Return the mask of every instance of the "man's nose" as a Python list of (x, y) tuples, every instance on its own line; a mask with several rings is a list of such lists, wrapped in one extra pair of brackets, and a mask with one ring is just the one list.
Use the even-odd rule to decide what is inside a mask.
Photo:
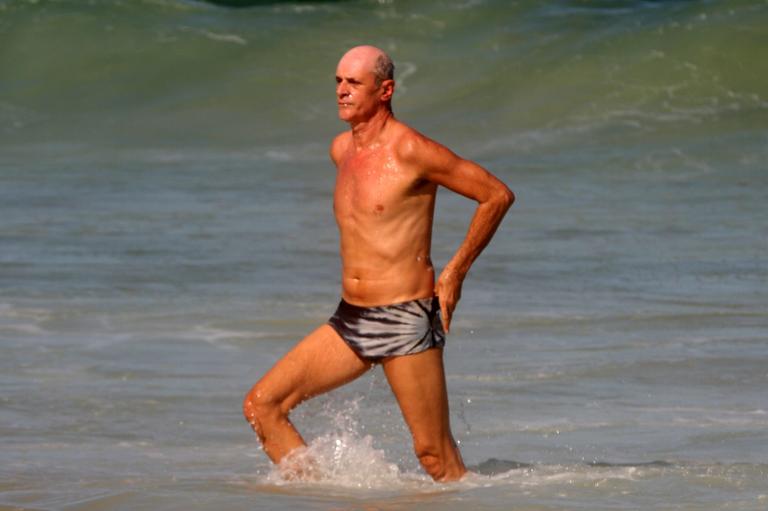
[(341, 81), (338, 85), (337, 83), (336, 92), (338, 97), (343, 97), (347, 95), (348, 93), (348, 89), (346, 85), (342, 82)]

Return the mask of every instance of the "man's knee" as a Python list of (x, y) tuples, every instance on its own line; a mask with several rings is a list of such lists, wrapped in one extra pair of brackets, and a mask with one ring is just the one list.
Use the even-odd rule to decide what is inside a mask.
[(243, 412), (244, 416), (256, 433), (262, 436), (262, 424), (279, 419), (287, 415), (287, 410), (284, 410), (283, 403), (271, 397), (270, 394), (263, 389), (257, 384), (247, 393), (243, 401)]

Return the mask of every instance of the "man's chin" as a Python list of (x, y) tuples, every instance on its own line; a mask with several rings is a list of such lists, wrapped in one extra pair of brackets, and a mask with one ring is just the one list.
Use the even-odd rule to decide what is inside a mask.
[(354, 118), (354, 117), (351, 112), (339, 111), (338, 114), (339, 119), (345, 122), (352, 122)]

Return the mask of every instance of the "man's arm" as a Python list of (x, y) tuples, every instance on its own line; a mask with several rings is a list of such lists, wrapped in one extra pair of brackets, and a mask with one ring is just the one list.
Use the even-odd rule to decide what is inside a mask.
[(436, 283), (435, 291), (440, 300), (442, 317), (445, 330), (449, 330), (453, 312), (461, 296), (462, 283), (472, 264), (489, 242), (515, 198), (511, 190), (502, 182), (478, 164), (460, 157), (445, 147), (419, 134), (402, 143), (401, 156), (406, 163), (419, 171), (423, 178), (442, 186), (478, 202), (478, 206), (471, 221), (465, 238), (454, 255), (442, 271)]

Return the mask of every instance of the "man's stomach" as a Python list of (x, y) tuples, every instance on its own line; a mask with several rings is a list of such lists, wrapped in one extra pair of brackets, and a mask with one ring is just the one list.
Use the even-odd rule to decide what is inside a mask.
[(342, 271), (342, 298), (349, 303), (362, 306), (374, 306), (387, 305), (434, 296), (434, 270), (430, 261), (427, 256), (409, 264), (398, 264), (388, 268), (384, 268), (344, 265)]

